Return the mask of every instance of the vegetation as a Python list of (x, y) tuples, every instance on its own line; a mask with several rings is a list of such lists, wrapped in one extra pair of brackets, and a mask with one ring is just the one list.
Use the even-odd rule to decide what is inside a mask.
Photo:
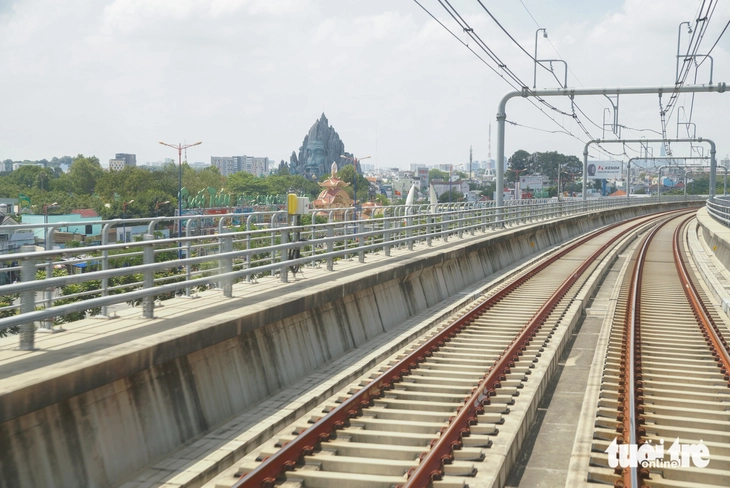
[[(56, 204), (48, 211), (52, 213), (68, 213), (73, 209), (92, 208), (104, 219), (127, 217), (131, 218), (170, 214), (177, 205), (178, 183), (180, 167), (172, 163), (155, 170), (139, 167), (127, 167), (120, 171), (105, 171), (97, 158), (78, 155), (72, 162), (69, 172), (64, 174), (59, 166), (49, 167), (26, 165), (14, 171), (0, 173), (0, 197), (17, 199), (21, 193), (31, 200), (31, 210), (35, 213), (44, 213), (47, 205)], [(219, 191), (223, 190), (242, 200), (261, 195), (285, 195), (290, 189), (315, 198), (322, 188), (316, 182), (310, 181), (301, 176), (275, 175), (260, 178), (245, 172), (237, 173), (227, 178), (221, 175), (216, 167), (210, 167), (200, 171), (193, 170), (186, 162), (182, 165), (182, 185), (192, 196), (209, 187)], [(361, 175), (358, 181), (358, 194), (360, 198), (360, 183), (366, 197), (368, 184)]]
[(540, 175), (547, 176), (550, 181), (557, 182), (558, 174), (559, 170), (561, 173), (563, 182), (568, 182), (572, 180), (571, 174), (581, 174), (583, 165), (581, 160), (577, 157), (572, 155), (566, 155), (556, 152), (557, 151), (530, 154), (526, 151), (518, 149), (508, 161), (508, 168), (507, 179), (512, 182), (516, 181), (516, 177), (518, 170), (520, 175)]
[(441, 195), (440, 195), (438, 199), (439, 203), (458, 202), (464, 200), (464, 194), (460, 192), (455, 190), (448, 191), (450, 192), (445, 192)]

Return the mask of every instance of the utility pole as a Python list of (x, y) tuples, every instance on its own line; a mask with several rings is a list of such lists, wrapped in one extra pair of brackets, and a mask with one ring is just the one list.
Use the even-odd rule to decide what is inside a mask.
[[(499, 104), (497, 113), (498, 135), (497, 157), (498, 161), (496, 182), (497, 189), (503, 186), (504, 170), (502, 163), (504, 158), (505, 138), (506, 105), (510, 99), (518, 97), (526, 98), (531, 97), (548, 97), (557, 96), (568, 97), (592, 95), (615, 95), (620, 93), (621, 95), (636, 94), (687, 93), (714, 92), (722, 93), (726, 91), (726, 83), (708, 84), (710, 85), (658, 86), (634, 87), (615, 87), (544, 89), (531, 90), (525, 87), (518, 91), (512, 91), (503, 96)], [(500, 208), (503, 204), (503, 195), (498, 191), (496, 203), (498, 216), (502, 216)], [(711, 171), (711, 178), (713, 185), (715, 171)], [(584, 165), (584, 175), (586, 173)], [(715, 195), (711, 195), (712, 200)]]
[(468, 177), (469, 182), (471, 182), (472, 174), (472, 156), (473, 154), (472, 147), (470, 144), (470, 150), (469, 169), (469, 179)]
[(489, 124), (488, 147), (488, 160), (491, 160), (491, 121)]
[[(181, 192), (182, 188), (182, 152), (184, 149), (186, 154), (187, 148), (202, 144), (202, 142), (200, 141), (193, 144), (186, 144), (184, 145), (179, 143), (176, 145), (163, 142), (159, 142), (159, 144), (170, 147), (178, 151), (178, 161), (179, 165), (178, 182), (178, 238), (182, 240), (182, 196)], [(178, 259), (182, 259), (181, 243), (178, 240)]]

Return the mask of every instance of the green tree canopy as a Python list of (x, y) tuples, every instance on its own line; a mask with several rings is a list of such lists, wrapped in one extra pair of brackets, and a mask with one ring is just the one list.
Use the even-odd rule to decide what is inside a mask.
[(452, 191), (446, 192), (439, 196), (438, 201), (441, 203), (454, 202), (463, 201), (465, 195), (460, 192), (455, 190), (450, 190)]
[(69, 173), (70, 185), (73, 191), (80, 194), (90, 195), (93, 193), (97, 183), (105, 174), (99, 162), (99, 159), (94, 156), (88, 157), (84, 157), (81, 153), (74, 159)]
[(517, 150), (508, 161), (508, 168), (509, 170), (506, 175), (507, 181), (513, 182), (517, 180), (518, 173), (523, 174), (528, 172), (532, 172), (533, 168), (530, 167), (530, 163), (532, 158), (529, 152), (522, 150)]
[[(338, 171), (337, 176), (338, 177), (349, 184), (351, 186), (345, 187), (345, 190), (352, 199), (354, 196), (354, 187), (355, 171), (353, 165), (347, 165)], [(357, 196), (358, 204), (367, 200), (370, 183), (363, 175), (359, 174), (357, 176)]]
[(430, 169), (428, 173), (429, 181), (438, 180), (448, 181), (449, 177), (449, 173), (433, 168), (435, 169)]

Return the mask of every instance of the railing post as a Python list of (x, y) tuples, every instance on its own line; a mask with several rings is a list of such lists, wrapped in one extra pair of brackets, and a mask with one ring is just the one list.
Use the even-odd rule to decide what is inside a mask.
[[(55, 332), (53, 328), (53, 317), (50, 317), (43, 320), (38, 329), (39, 332), (51, 333)], [(46, 228), (45, 246), (45, 250), (53, 250), (53, 238), (55, 230), (54, 226)], [(48, 309), (52, 307), (53, 297), (53, 287), (49, 287), (44, 290), (45, 299), (43, 308)], [(46, 279), (49, 279), (53, 277), (53, 258), (49, 257), (46, 266)]]
[[(113, 223), (107, 223), (102, 228), (101, 242), (102, 246), (106, 246), (108, 243), (108, 232)], [(106, 248), (102, 251), (101, 268), (102, 271), (106, 271), (109, 267), (109, 255)], [(101, 296), (104, 297), (108, 296), (108, 285), (109, 279), (105, 277), (101, 279)], [(108, 306), (105, 305), (101, 307), (101, 317), (108, 318)]]
[(449, 229), (450, 227), (449, 222), (451, 219), (451, 215), (449, 210), (447, 206), (446, 211), (442, 216), (442, 222), (441, 226), (442, 234), (442, 239), (444, 243), (448, 243), (449, 233)]
[[(328, 240), (326, 246), (328, 254), (334, 252), (334, 241), (330, 238), (334, 238), (334, 224), (328, 222), (327, 227), (327, 234)], [(333, 271), (334, 269), (333, 265), (335, 260), (330, 255), (325, 262), (327, 262), (326, 267), (328, 271)]]
[[(271, 218), (270, 231), (270, 241), (272, 248), (277, 243), (275, 242), (276, 214), (273, 214)], [(271, 255), (270, 261), (273, 265), (276, 261), (276, 251), (272, 250)], [(273, 269), (270, 271), (270, 275), (273, 277), (275, 273)], [(284, 253), (282, 250), (281, 257), (283, 261), (284, 258)], [(284, 242), (283, 240), (279, 241), (283, 244)], [(284, 278), (284, 274), (281, 274), (282, 278)], [(283, 231), (282, 234), (282, 240), (283, 238)], [(286, 282), (285, 280), (282, 282)]]
[[(288, 282), (288, 266), (285, 265), (280, 268), (280, 280), (283, 284)], [(281, 244), (288, 244), (288, 230), (285, 229), (280, 232), (281, 238), (280, 240)], [(285, 263), (288, 259), (288, 254), (286, 250), (282, 250), (281, 255), (280, 262)]]
[[(35, 325), (33, 321), (20, 325), (20, 337), (19, 350), (34, 351), (34, 341)], [(21, 282), (25, 283), (35, 280), (36, 272), (36, 260), (30, 256), (21, 260)], [(36, 292), (32, 290), (20, 292), (20, 314), (31, 312), (35, 311), (35, 296)], [(21, 246), (21, 252), (26, 253), (33, 252), (36, 247), (29, 245), (25, 246)]]
[(433, 215), (429, 214), (427, 216), (427, 229), (426, 227), (427, 237), (426, 241), (428, 247), (432, 247), (432, 227), (433, 219), (434, 221)]
[[(233, 250), (233, 235), (224, 235), (220, 240), (219, 249), (219, 253), (231, 253)], [(232, 279), (227, 277), (220, 281), (219, 285), (223, 291), (224, 297), (231, 298), (232, 296)], [(233, 257), (229, 257), (219, 260), (219, 268), (222, 273), (231, 273), (233, 270)]]
[[(192, 248), (192, 244), (190, 239), (186, 239), (185, 248), (186, 246), (186, 256), (185, 254), (186, 261), (191, 258)], [(186, 272), (186, 281), (190, 281), (192, 279), (191, 274), (191, 266), (188, 261), (185, 266)], [(186, 221), (185, 232), (186, 238), (190, 238), (191, 222), (190, 218)], [(191, 298), (191, 292), (190, 287), (185, 287), (185, 298)], [(182, 245), (178, 242), (178, 246)]]
[[(358, 247), (362, 248), (364, 245), (364, 238), (363, 234), (365, 231), (364, 225), (364, 221), (360, 220), (357, 224), (359, 236), (358, 234)], [(359, 262), (364, 264), (365, 260), (364, 251), (360, 250), (358, 253)]]
[(406, 237), (408, 241), (407, 244), (407, 248), (409, 251), (413, 251), (414, 247), (414, 242), (412, 238), (413, 234), (413, 232), (411, 228), (413, 224), (413, 217), (409, 215), (406, 219)]
[[(151, 242), (155, 237), (151, 234), (145, 234), (143, 238), (145, 242), (143, 249), (143, 265), (154, 264), (154, 246)], [(142, 303), (142, 312), (143, 318), (154, 319), (154, 302), (155, 296), (151, 294), (144, 296)], [(143, 286), (145, 290), (151, 290), (154, 286), (154, 270), (145, 270), (143, 274)]]
[(390, 250), (391, 252), (391, 246), (387, 244), (390, 240), (390, 236), (391, 234), (389, 230), (391, 221), (386, 215), (383, 222), (383, 234), (384, 252), (385, 256), (389, 257), (391, 255)]
[[(246, 229), (247, 233), (246, 242), (246, 250), (249, 251), (251, 250), (251, 244), (252, 240), (250, 232), (251, 230), (250, 226), (251, 220), (253, 216), (249, 215), (246, 221)], [(251, 268), (251, 253), (249, 252), (246, 256), (246, 268), (247, 270)], [(251, 282), (252, 278), (251, 274), (247, 274), (246, 278), (246, 282)]]

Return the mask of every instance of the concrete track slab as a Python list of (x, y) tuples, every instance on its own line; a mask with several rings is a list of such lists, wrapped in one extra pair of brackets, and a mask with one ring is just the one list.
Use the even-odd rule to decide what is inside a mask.
[(626, 256), (620, 256), (609, 271), (595, 297), (586, 309), (584, 317), (576, 328), (558, 363), (558, 369), (548, 386), (539, 406), (535, 420), (526, 438), (515, 465), (507, 480), (506, 487), (549, 487), (566, 486), (573, 447), (573, 441), (577, 431), (589, 378), (590, 371), (611, 293), (620, 269), (624, 262)]

